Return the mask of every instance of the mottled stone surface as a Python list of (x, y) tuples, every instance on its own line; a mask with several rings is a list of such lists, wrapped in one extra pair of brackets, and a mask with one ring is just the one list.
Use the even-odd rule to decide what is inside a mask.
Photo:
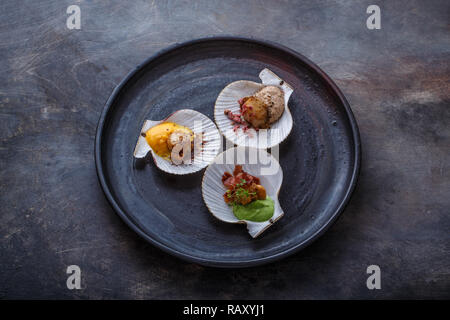
[[(375, 1), (381, 7), (382, 29), (371, 31), (366, 28), (366, 9), (373, 1), (223, 1), (21, 1), (5, 0), (0, 3), (0, 209), (0, 298), (226, 298), (308, 298), (450, 298), (450, 102), (449, 82), (450, 74), (449, 1)], [(154, 53), (172, 44), (200, 37), (225, 34), (260, 38), (278, 42), (300, 52), (315, 62), (334, 79), (349, 100), (360, 128), (363, 149), (361, 175), (356, 191), (343, 215), (325, 235), (302, 252), (271, 265), (239, 270), (213, 269), (183, 262), (164, 253), (143, 241), (121, 222), (105, 200), (96, 177), (93, 149), (97, 120), (111, 91), (130, 70)], [(66, 288), (66, 267), (72, 264), (81, 266), (83, 289), (71, 291)], [(382, 290), (366, 289), (366, 266), (378, 264), (382, 272)], [(66, 9), (71, 3), (81, 6), (81, 30), (66, 29)]]

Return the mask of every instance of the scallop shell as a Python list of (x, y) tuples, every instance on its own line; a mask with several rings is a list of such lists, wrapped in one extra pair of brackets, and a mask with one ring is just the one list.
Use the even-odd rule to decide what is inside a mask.
[[(134, 152), (134, 157), (139, 158), (143, 158), (147, 156), (148, 152), (151, 152), (154, 162), (158, 168), (165, 172), (178, 175), (190, 174), (201, 170), (211, 163), (217, 155), (222, 149), (222, 139), (218, 130), (213, 121), (201, 113), (190, 109), (182, 109), (173, 113), (163, 120), (158, 121), (146, 120), (143, 125)], [(203, 147), (201, 154), (195, 157), (191, 164), (174, 165), (169, 161), (157, 155), (151, 148), (142, 134), (152, 127), (163, 122), (173, 122), (191, 129), (195, 134), (204, 133), (204, 141), (206, 142)]]
[[(245, 147), (233, 147), (218, 155), (205, 171), (202, 182), (202, 193), (203, 199), (209, 211), (218, 219), (225, 222), (230, 223), (246, 224), (249, 233), (254, 239), (258, 236), (284, 215), (278, 199), (278, 195), (280, 190), (283, 178), (282, 169), (277, 160), (265, 150)], [(225, 171), (232, 172), (236, 164), (241, 164), (244, 170), (250, 174), (260, 178), (261, 184), (266, 190), (267, 195), (273, 199), (274, 203), (274, 214), (270, 220), (262, 222), (256, 222), (244, 220), (240, 220), (234, 215), (230, 206), (225, 203), (222, 195), (227, 191), (221, 180)]]
[[(293, 90), (291, 86), (280, 78), (273, 72), (266, 68), (261, 71), (259, 75), (262, 83), (244, 80), (236, 81), (229, 84), (221, 91), (216, 101), (214, 113), (215, 121), (220, 131), (226, 138), (226, 139), (239, 146), (246, 146), (263, 149), (271, 148), (279, 144), (286, 139), (293, 127), (293, 119), (288, 106), (288, 102)], [(244, 97), (253, 95), (257, 91), (267, 85), (272, 85), (280, 87), (284, 91), (285, 109), (282, 115), (269, 129), (249, 130), (247, 134), (240, 129), (233, 131), (234, 123), (223, 113), (227, 108), (234, 113), (240, 111), (238, 100)]]

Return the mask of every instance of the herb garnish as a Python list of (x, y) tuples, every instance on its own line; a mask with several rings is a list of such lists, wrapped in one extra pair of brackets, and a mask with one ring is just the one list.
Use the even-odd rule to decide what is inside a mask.
[(242, 199), (246, 199), (252, 196), (256, 196), (256, 192), (249, 192), (247, 189), (243, 188), (246, 184), (248, 182), (244, 179), (239, 180), (241, 181), (240, 183), (236, 184), (233, 190), (228, 189), (226, 192), (228, 198), (230, 199), (234, 197), (234, 201), (233, 201), (229, 204), (238, 204)]

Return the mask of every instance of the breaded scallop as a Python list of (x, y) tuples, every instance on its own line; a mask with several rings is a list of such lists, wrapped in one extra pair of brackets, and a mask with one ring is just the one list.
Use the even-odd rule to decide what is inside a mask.
[(254, 94), (254, 97), (260, 100), (267, 106), (268, 118), (268, 125), (272, 124), (280, 118), (284, 111), (284, 92), (279, 87), (273, 86), (266, 86)]
[(242, 99), (241, 112), (243, 118), (255, 128), (264, 129), (268, 128), (281, 117), (284, 111), (284, 92), (279, 87), (273, 86), (265, 86), (250, 97), (246, 97)]

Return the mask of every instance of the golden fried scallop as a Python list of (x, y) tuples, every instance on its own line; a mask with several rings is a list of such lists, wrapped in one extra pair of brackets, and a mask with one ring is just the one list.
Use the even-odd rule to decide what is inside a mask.
[(245, 101), (241, 107), (241, 113), (244, 119), (254, 127), (262, 129), (264, 128), (268, 128), (269, 124), (268, 123), (268, 109), (266, 104), (261, 100), (253, 96), (243, 99)]

